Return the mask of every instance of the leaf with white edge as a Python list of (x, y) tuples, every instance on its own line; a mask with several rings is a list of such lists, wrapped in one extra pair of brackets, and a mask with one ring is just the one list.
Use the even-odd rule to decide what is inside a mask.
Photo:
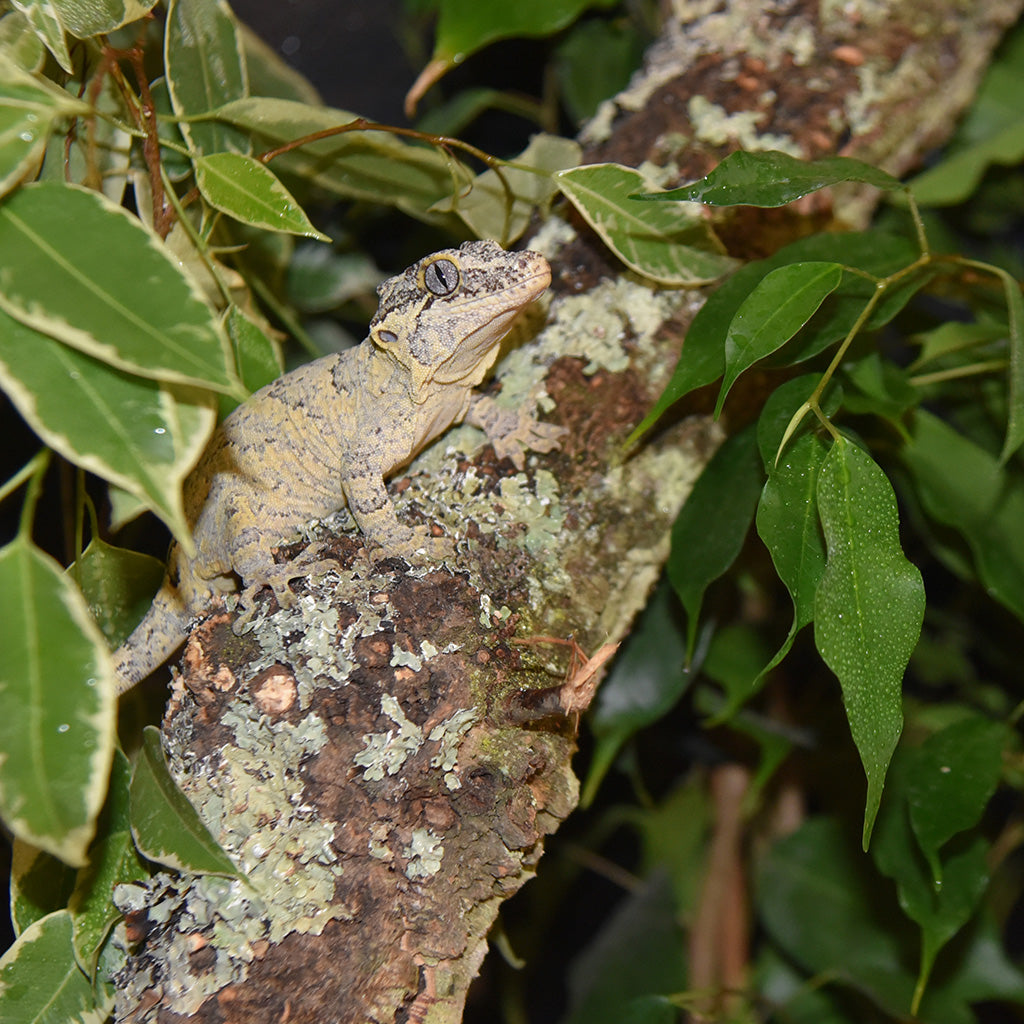
[(688, 618), (687, 656), (692, 658), (703, 597), (709, 585), (727, 571), (739, 554), (750, 527), (764, 478), (757, 452), (755, 429), (753, 424), (726, 440), (714, 455), (697, 480), (672, 528), (670, 557), (667, 566), (668, 576), (686, 610)]
[(226, 152), (249, 153), (252, 143), (245, 134), (215, 121), (194, 121), (189, 119), (206, 114), (227, 103), (249, 97), (249, 87), (245, 57), (237, 20), (225, 0), (169, 0), (167, 8), (164, 55), (167, 85), (175, 114), (180, 118), (180, 129), (194, 155)]
[(67, 30), (79, 38), (83, 38), (111, 32), (124, 25), (141, 19), (155, 6), (156, 0), (51, 0)]
[(52, 0), (12, 0), (12, 7), (24, 14), (36, 36), (40, 39), (64, 71), (70, 74), (73, 72), (73, 66), (68, 49), (63, 26)]
[(733, 318), (725, 340), (725, 371), (714, 413), (717, 419), (731, 386), (741, 374), (757, 361), (780, 348), (804, 326), (828, 295), (840, 286), (843, 274), (843, 267), (837, 263), (815, 262), (798, 262), (771, 270), (745, 299)]
[(0, 718), (0, 763), (18, 767), (0, 774), (0, 813), (15, 835), (75, 866), (83, 865), (104, 795), (113, 751), (116, 716), (114, 668), (104, 640), (89, 615), (84, 599), (57, 564), (22, 535), (0, 550), (0, 617), (5, 633), (0, 653), (0, 700), (5, 712)]
[(35, 922), (49, 914), (65, 907), (75, 886), (77, 871), (56, 857), (26, 842), (16, 839), (12, 843), (10, 881), (10, 916), (15, 936), (19, 935)]
[(91, 108), (46, 80), (37, 78), (5, 59), (0, 59), (0, 195), (5, 195), (23, 179), (36, 171), (42, 159), (54, 122), (66, 116), (90, 113)]
[(197, 389), (165, 384), (128, 375), (35, 331), (0, 313), (0, 384), (28, 422), (48, 445), (72, 462), (130, 491), (165, 521), (177, 538), (190, 548), (191, 542), (182, 503), (181, 484), (205, 447), (216, 420), (213, 396)]
[(687, 186), (663, 192), (642, 194), (635, 197), (642, 200), (695, 202), (719, 206), (742, 205), (773, 207), (785, 205), (822, 188), (848, 181), (864, 183), (887, 191), (897, 190), (904, 187), (896, 178), (861, 161), (845, 157), (831, 157), (813, 161), (803, 160), (779, 151), (748, 152), (737, 151), (724, 158), (715, 169), (702, 179)]
[[(460, 175), (453, 179), (453, 160), (435, 148), (410, 144), (384, 131), (360, 129), (317, 140), (273, 159), (273, 169), (283, 178), (290, 175), (339, 197), (392, 205), (426, 221), (446, 219), (444, 215), (426, 213), (430, 207), (465, 184)], [(216, 119), (252, 132), (256, 146), (269, 149), (295, 139), (352, 123), (357, 116), (347, 111), (308, 105), (289, 100), (255, 97), (231, 102), (214, 112)]]
[(541, 132), (533, 137), (526, 149), (500, 170), (510, 189), (507, 194), (496, 171), (488, 170), (479, 175), (466, 190), (435, 205), (436, 211), (456, 213), (479, 238), (491, 238), (507, 245), (519, 238), (525, 231), (536, 209), (547, 203), (559, 190), (552, 176), (554, 172), (577, 165), (582, 151), (577, 142)]
[(736, 261), (724, 254), (709, 225), (698, 210), (688, 211), (672, 207), (638, 204), (629, 197), (648, 184), (642, 174), (635, 169), (612, 163), (581, 166), (561, 171), (554, 175), (559, 188), (613, 252), (629, 267), (649, 279), (663, 284), (697, 286), (717, 280), (736, 267)]
[(129, 823), (129, 789), (131, 768), (125, 753), (116, 750), (107, 797), (100, 821), (97, 839), (89, 849), (89, 865), (81, 871), (68, 906), (73, 916), (75, 958), (91, 978), (95, 973), (98, 957), (111, 927), (123, 916), (113, 903), (112, 896), (115, 886), (149, 877), (149, 871), (136, 852), (131, 835)]
[(151, 725), (144, 730), (142, 747), (139, 752), (130, 788), (130, 814), (132, 835), (139, 850), (149, 859), (177, 870), (201, 874), (214, 874), (243, 877), (238, 869), (212, 836), (195, 809), (173, 779), (166, 764), (159, 731)]
[(103, 1024), (113, 1008), (113, 999), (101, 996), (98, 1002), (90, 981), (75, 962), (72, 942), (72, 921), (69, 913), (62, 909), (32, 924), (6, 952), (0, 960), (0, 1021), (9, 1024)]
[(0, 67), (8, 68), (15, 66), (32, 73), (41, 71), (45, 58), (46, 50), (38, 36), (32, 31), (27, 18), (21, 11), (12, 10), (0, 17)]
[(930, 737), (916, 750), (907, 772), (907, 791), (911, 825), (918, 842), (932, 870), (936, 888), (944, 884), (939, 851), (952, 837), (978, 823), (1000, 780), (1003, 764), (1003, 751), (1009, 739), (1005, 725), (976, 715), (953, 723)]
[(316, 230), (297, 201), (268, 167), (251, 157), (235, 153), (222, 152), (196, 158), (194, 162), (197, 187), (211, 206), (252, 227), (304, 236), (330, 243), (330, 238)]
[(19, 321), (117, 367), (153, 379), (195, 384), (221, 391), (239, 391), (238, 382), (231, 376), (226, 337), (196, 286), (182, 272), (165, 248), (131, 215), (94, 191), (68, 184), (36, 183), (21, 188), (0, 205), (0, 250), (5, 254), (0, 270), (0, 308)]
[(892, 487), (884, 473), (863, 450), (840, 436), (822, 464), (817, 486), (818, 507), (827, 548), (826, 568), (817, 589), (814, 612), (815, 642), (823, 659), (840, 681), (848, 721), (868, 779), (863, 841), (866, 850), (884, 787), (886, 771), (902, 729), (901, 685), (903, 674), (920, 634), (925, 601), (921, 572), (904, 557), (899, 541), (898, 514)]

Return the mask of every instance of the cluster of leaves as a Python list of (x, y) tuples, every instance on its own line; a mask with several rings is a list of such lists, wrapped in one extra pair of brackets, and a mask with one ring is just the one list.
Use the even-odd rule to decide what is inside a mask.
[[(841, 685), (846, 717), (869, 783), (861, 837), (873, 859), (860, 858), (837, 819), (817, 819), (774, 847), (760, 866), (755, 911), (770, 940), (758, 960), (759, 986), (792, 1020), (858, 1020), (866, 998), (876, 1014), (961, 1022), (972, 999), (1024, 999), (1024, 977), (1006, 960), (985, 898), (994, 845), (979, 825), (1013, 748), (1011, 693), (967, 677), (954, 700), (912, 703), (912, 738), (897, 748), (904, 722), (903, 677), (928, 614), (921, 574), (902, 552), (893, 479), (916, 531), (913, 548), (1017, 620), (1024, 618), (1024, 483), (1018, 450), (1024, 438), (1024, 316), (1018, 284), (1003, 268), (960, 257), (935, 257), (914, 204), (962, 200), (960, 182), (1021, 159), (1016, 105), (992, 102), (1019, 89), (1016, 54), (998, 66), (951, 156), (912, 186), (911, 219), (893, 217), (893, 229), (810, 237), (743, 268), (727, 255), (698, 205), (776, 205), (846, 180), (903, 194), (890, 176), (847, 159), (806, 164), (781, 154), (737, 154), (688, 189), (657, 193), (657, 171), (607, 164), (580, 166), (575, 142), (541, 133), (514, 160), (500, 161), (442, 133), (456, 108), (418, 130), (388, 129), (326, 106), (241, 26), (223, 2), (168, 0), (161, 18), (145, 17), (156, 1), (92, 3), (19, 4), (0, 19), (0, 385), (49, 450), (109, 483), (117, 523), (148, 507), (189, 545), (179, 491), (218, 417), (280, 371), (275, 320), (317, 352), (300, 319), (367, 292), (380, 277), (367, 259), (332, 248), (302, 208), (324, 199), (390, 206), (446, 237), (519, 238), (536, 210), (567, 201), (626, 266), (658, 285), (693, 286), (725, 279), (693, 322), (676, 375), (636, 438), (681, 397), (720, 380), (718, 411), (743, 374), (780, 375), (756, 419), (728, 439), (708, 466), (675, 527), (669, 578), (688, 615), (686, 632), (676, 632), (666, 592), (658, 595), (598, 702), (588, 801), (631, 736), (666, 715), (695, 678), (706, 726), (747, 735), (760, 751), (750, 806), (800, 740), (752, 713), (761, 688), (790, 661), (804, 625)], [(0, 499), (28, 485), (17, 537), (0, 551), (1, 690), (6, 713), (0, 725), (0, 812), (16, 837), (11, 892), (17, 942), (3, 962), (0, 1016), (57, 1021), (109, 1010), (109, 978), (125, 955), (111, 940), (113, 885), (148, 874), (146, 860), (193, 872), (233, 872), (166, 774), (155, 733), (148, 733), (132, 765), (115, 743), (115, 685), (108, 652), (136, 622), (160, 566), (94, 538), (67, 572), (31, 540), (46, 455), (38, 455), (0, 487)], [(648, 863), (673, 866), (675, 893), (650, 885), (614, 920), (580, 966), (573, 1019), (669, 1020), (687, 982), (674, 907), (691, 903), (707, 809), (692, 778), (638, 820)], [(420, 93), (460, 58), (503, 36), (550, 34), (590, 5), (580, 0), (506, 5), (500, 19), (489, 5), (441, 0), (437, 46)], [(792, 621), (772, 656), (755, 625), (700, 629), (714, 580), (742, 580), (755, 531), (793, 603)], [(939, 284), (964, 301), (956, 319), (915, 329), (913, 356), (891, 355), (918, 297)], [(595, 20), (564, 40), (558, 60), (586, 51), (595, 32), (621, 56), (627, 51)], [(957, 965), (929, 984), (939, 952), (957, 936)], [(918, 966), (906, 967), (913, 926), (920, 932)], [(477, 94), (458, 116), (495, 100)], [(159, 78), (145, 69), (162, 54)]]

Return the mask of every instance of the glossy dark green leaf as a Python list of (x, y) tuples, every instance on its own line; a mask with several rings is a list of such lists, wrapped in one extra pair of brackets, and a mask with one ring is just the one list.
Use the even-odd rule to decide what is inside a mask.
[(673, 526), (671, 552), (668, 563), (668, 575), (687, 612), (688, 621), (687, 657), (692, 656), (703, 598), (709, 584), (725, 573), (739, 554), (750, 527), (764, 479), (757, 450), (755, 424), (750, 425), (725, 441), (702, 472)]
[(920, 634), (925, 598), (921, 573), (904, 557), (899, 540), (898, 515), (893, 489), (882, 471), (863, 450), (842, 438), (834, 443), (820, 470), (817, 488), (818, 507), (827, 549), (825, 570), (817, 589), (814, 611), (815, 641), (821, 656), (840, 680), (847, 717), (868, 779), (863, 838), (866, 849), (882, 795), (887, 768), (902, 728), (901, 679)]
[(987, 593), (1024, 620), (1024, 504), (1024, 487), (1017, 474), (1008, 472), (995, 457), (963, 436), (937, 417), (922, 410), (916, 413), (911, 433), (901, 451), (903, 462), (910, 471), (920, 499), (929, 515), (959, 531), (967, 541), (975, 560), (976, 571)]
[(653, 595), (615, 659), (607, 677), (599, 688), (590, 717), (590, 727), (596, 742), (587, 777), (582, 790), (581, 802), (585, 807), (592, 801), (597, 789), (623, 744), (640, 730), (661, 718), (678, 700), (689, 684), (691, 678), (685, 669), (685, 636), (675, 597), (670, 586), (663, 581)]
[[(725, 371), (725, 341), (733, 319), (745, 300), (771, 270), (797, 262), (831, 262), (855, 267), (882, 278), (911, 263), (918, 253), (910, 240), (875, 231), (813, 235), (783, 248), (769, 259), (753, 262), (741, 268), (711, 294), (689, 328), (680, 358), (671, 380), (653, 408), (631, 434), (626, 443), (633, 443), (673, 404), (692, 390), (717, 380)], [(829, 296), (813, 321), (770, 361), (786, 365), (808, 359), (845, 337), (860, 315), (875, 286), (859, 275), (846, 274), (838, 291)], [(899, 311), (921, 285), (916, 279), (881, 300), (868, 321), (867, 328), (880, 327)]]
[[(234, 354), (236, 371), (247, 391), (254, 393), (280, 376), (283, 371), (279, 345), (266, 335), (261, 327), (247, 316), (238, 306), (231, 304), (225, 316), (224, 321), (226, 332), (230, 340)], [(228, 396), (222, 396), (220, 411), (223, 419), (237, 404)]]
[(95, 536), (82, 555), (68, 571), (83, 593), (92, 615), (112, 650), (127, 637), (148, 609), (164, 575), (165, 568), (162, 562), (151, 556), (111, 545)]
[(896, 882), (899, 903), (905, 914), (921, 927), (921, 949), (919, 971), (911, 1010), (916, 1012), (927, 987), (937, 955), (973, 915), (988, 884), (989, 872), (986, 860), (989, 845), (980, 835), (971, 836), (944, 855), (941, 870), (936, 869), (944, 881), (935, 884), (933, 873), (922, 856), (910, 826), (915, 797), (911, 789), (911, 777), (921, 756), (921, 750), (904, 751), (895, 759), (885, 802), (879, 817), (873, 850), (874, 860), (881, 871)]
[(725, 372), (715, 410), (717, 417), (732, 385), (742, 372), (759, 360), (780, 348), (796, 334), (818, 309), (824, 299), (839, 286), (843, 275), (842, 267), (837, 263), (797, 262), (770, 271), (743, 301), (729, 326), (725, 341)]
[(1008, 738), (1004, 724), (975, 716), (955, 722), (929, 737), (915, 753), (907, 772), (907, 798), (912, 828), (931, 868), (936, 885), (943, 885), (939, 854), (944, 844), (957, 834), (977, 824), (996, 788), (1002, 771), (1003, 750)]
[(915, 977), (904, 965), (912, 940), (910, 928), (902, 921), (892, 899), (891, 887), (871, 870), (871, 862), (861, 854), (853, 836), (828, 819), (809, 819), (798, 831), (775, 844), (762, 863), (757, 886), (758, 915), (768, 933), (789, 956), (812, 975), (821, 975), (860, 989), (894, 1012), (906, 1013), (912, 998)]
[(65, 908), (73, 890), (78, 872), (54, 856), (28, 843), (15, 839), (11, 846), (10, 897), (9, 909), (11, 922), (15, 936), (20, 935), (29, 926), (52, 912)]
[(718, 206), (745, 205), (776, 208), (822, 188), (846, 181), (860, 182), (888, 191), (897, 190), (903, 187), (899, 181), (887, 173), (855, 159), (843, 157), (833, 157), (810, 161), (800, 159), (779, 151), (752, 152), (740, 150), (724, 158), (715, 169), (702, 179), (690, 185), (664, 192), (638, 195), (637, 199), (697, 202)]
[(188, 799), (176, 784), (167, 767), (158, 730), (150, 726), (144, 730), (143, 746), (139, 753), (130, 787), (130, 807), (131, 829), (136, 846), (149, 859), (177, 870), (201, 874), (215, 874), (239, 876), (239, 871), (211, 834)]

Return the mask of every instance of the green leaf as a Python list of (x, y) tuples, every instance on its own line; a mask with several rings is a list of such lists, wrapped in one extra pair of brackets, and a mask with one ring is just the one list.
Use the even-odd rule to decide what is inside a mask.
[(887, 173), (855, 159), (843, 157), (833, 157), (810, 161), (800, 159), (779, 151), (748, 152), (737, 151), (724, 158), (715, 169), (702, 179), (690, 185), (664, 192), (635, 195), (637, 199), (663, 201), (668, 200), (696, 202), (719, 206), (744, 205), (763, 207), (779, 207), (820, 189), (846, 181), (865, 183), (887, 191), (897, 190), (903, 187), (899, 181)]
[(98, 537), (93, 537), (83, 554), (67, 571), (83, 593), (91, 614), (102, 632), (110, 648), (114, 649), (129, 635), (148, 609), (165, 573), (164, 564), (154, 557), (111, 545)]
[(67, 30), (79, 38), (109, 33), (124, 25), (141, 19), (155, 6), (156, 0), (50, 0)]
[(842, 368), (842, 379), (853, 387), (847, 387), (844, 392), (843, 406), (846, 411), (857, 414), (875, 414), (897, 423), (905, 413), (920, 404), (920, 391), (910, 383), (906, 372), (876, 352), (872, 352), (860, 359), (845, 362)]
[[(714, 381), (725, 372), (725, 340), (734, 317), (746, 299), (771, 270), (793, 263), (813, 261), (839, 263), (883, 278), (915, 260), (916, 251), (910, 240), (876, 231), (857, 233), (818, 234), (785, 247), (770, 258), (744, 265), (708, 297), (689, 328), (679, 362), (663, 394), (626, 441), (629, 445), (650, 428), (670, 406), (689, 392)], [(873, 283), (859, 275), (846, 274), (841, 288), (829, 298), (812, 322), (782, 352), (780, 361), (786, 366), (808, 359), (845, 337), (856, 321), (875, 288)], [(884, 297), (876, 307), (865, 328), (876, 328), (891, 319), (922, 284), (915, 279)]]
[(854, 841), (834, 821), (814, 817), (792, 834), (774, 844), (761, 865), (757, 885), (758, 917), (767, 931), (783, 950), (810, 973), (839, 980), (868, 992), (878, 1003), (906, 1013), (913, 992), (913, 977), (903, 968), (906, 931), (892, 902), (891, 891), (870, 869), (870, 861), (859, 854)]
[(868, 455), (842, 437), (834, 443), (820, 470), (817, 489), (818, 506), (827, 548), (826, 567), (818, 587), (814, 608), (815, 640), (820, 654), (840, 680), (847, 716), (868, 780), (863, 839), (866, 850), (882, 795), (887, 767), (902, 729), (901, 682), (908, 660), (920, 635), (925, 599), (921, 573), (905, 558), (900, 547), (896, 503), (889, 480)]
[(440, 0), (438, 24), (433, 59), (451, 65), (460, 63), (467, 57), (490, 43), (504, 38), (550, 35), (569, 25), (588, 7), (609, 7), (615, 0), (523, 0), (510, 4), (482, 4), (475, 0)]
[(149, 859), (177, 870), (200, 874), (216, 874), (242, 877), (239, 871), (211, 834), (195, 809), (170, 775), (163, 753), (160, 732), (149, 725), (144, 731), (142, 748), (139, 753), (130, 787), (130, 814), (132, 835), (139, 850)]
[(992, 267), (1003, 284), (1006, 297), (1009, 326), (1008, 420), (1005, 438), (1000, 460), (1005, 463), (1024, 443), (1024, 300), (1019, 282), (1000, 268)]
[(739, 554), (749, 529), (764, 478), (757, 452), (755, 426), (752, 424), (725, 441), (702, 472), (673, 526), (668, 576), (688, 613), (687, 657), (692, 657), (703, 596), (709, 584), (725, 573)]
[(0, 620), (4, 625), (4, 642), (0, 651), (0, 698), (5, 712), (0, 718), (0, 762), (18, 768), (0, 773), (0, 809), (8, 826), (19, 837), (75, 866), (83, 864), (104, 796), (114, 745), (115, 717), (115, 673), (102, 636), (90, 617), (85, 602), (58, 565), (21, 535), (0, 551)]
[(744, 300), (730, 323), (725, 342), (725, 372), (715, 410), (716, 419), (720, 413), (728, 392), (741, 373), (763, 357), (777, 350), (794, 336), (818, 309), (824, 299), (840, 285), (844, 270), (838, 263), (798, 262), (771, 270)]
[[(21, 11), (12, 9), (0, 17), (0, 57), (7, 60), (0, 59), (0, 65), (5, 71), (15, 66), (23, 70), (34, 73), (40, 71), (45, 59), (45, 48), (37, 35), (32, 31), (27, 18)], [(4, 74), (0, 70), (0, 78)]]
[(370, 297), (385, 277), (366, 253), (336, 253), (330, 246), (314, 243), (303, 243), (298, 246), (288, 265), (286, 284), (288, 300), (300, 311), (306, 313), (320, 313), (336, 309), (346, 302), (361, 297)]
[(179, 117), (182, 134), (195, 155), (225, 152), (248, 153), (252, 145), (245, 134), (212, 121), (194, 121), (190, 119), (202, 116), (232, 101), (245, 99), (249, 94), (247, 69), (237, 22), (228, 4), (222, 0), (168, 0), (165, 36), (165, 64), (167, 85), (175, 114)]
[(237, 306), (232, 303), (225, 317), (225, 327), (234, 351), (237, 372), (248, 392), (254, 393), (280, 376), (283, 371), (278, 345), (267, 336), (259, 325), (254, 322)]
[(315, 87), (300, 73), (289, 65), (279, 54), (244, 23), (239, 23), (237, 27), (243, 48), (244, 62), (247, 69), (250, 95), (288, 99), (315, 106), (323, 104), (321, 98)]
[(685, 938), (677, 919), (668, 878), (663, 872), (657, 872), (649, 881), (626, 898), (588, 947), (577, 957), (568, 974), (569, 1008), (562, 1024), (617, 1024), (645, 1020), (665, 1020), (663, 1012), (648, 1017), (650, 996), (678, 991), (685, 986)]
[(907, 772), (907, 796), (911, 826), (932, 871), (936, 889), (944, 884), (939, 855), (940, 850), (953, 836), (976, 825), (994, 793), (1002, 772), (1003, 750), (1008, 738), (1004, 724), (972, 715), (945, 728), (929, 737), (915, 753)]
[(683, 629), (676, 614), (677, 608), (671, 588), (663, 582), (655, 592), (615, 659), (608, 675), (599, 688), (590, 719), (590, 726), (595, 739), (595, 748), (581, 798), (581, 805), (589, 807), (601, 782), (622, 746), (641, 729), (658, 720), (674, 706), (691, 681), (691, 677), (684, 668), (686, 654)]
[(40, 39), (64, 71), (71, 75), (74, 70), (65, 38), (64, 27), (51, 0), (12, 0), (13, 7), (24, 14), (36, 36)]
[(225, 392), (239, 389), (229, 370), (226, 339), (196, 286), (182, 274), (169, 252), (135, 218), (97, 193), (77, 186), (41, 182), (23, 187), (0, 204), (0, 250), (5, 254), (0, 280), (0, 307), (16, 320), (114, 366), (153, 379), (196, 384)]
[(71, 461), (130, 491), (161, 517), (186, 546), (191, 545), (181, 497), (181, 483), (203, 450), (216, 421), (212, 397), (197, 390), (130, 376), (25, 326), (0, 312), (0, 383), (27, 421), (46, 443)]
[(71, 915), (63, 910), (49, 915), (29, 927), (0, 959), (0, 1021), (21, 1024), (102, 1024), (112, 1009), (112, 999), (102, 999), (98, 1004), (91, 982), (78, 968), (73, 953)]
[(911, 1009), (915, 1016), (938, 953), (973, 915), (988, 884), (989, 873), (986, 861), (988, 845), (981, 836), (971, 836), (948, 854), (939, 873), (945, 880), (936, 885), (911, 833), (909, 812), (913, 814), (915, 798), (910, 791), (910, 776), (922, 751), (903, 751), (894, 761), (885, 804), (879, 817), (872, 854), (879, 870), (896, 882), (898, 899), (903, 912), (921, 927), (921, 951), (919, 972)]
[(10, 890), (10, 916), (15, 936), (19, 935), (35, 922), (49, 914), (65, 907), (73, 891), (78, 871), (51, 854), (16, 838), (12, 844)]
[(647, 184), (643, 175), (635, 169), (612, 163), (586, 165), (558, 172), (555, 176), (559, 188), (617, 257), (633, 270), (658, 283), (695, 286), (716, 280), (736, 266), (735, 261), (722, 253), (709, 225), (698, 212), (638, 205), (629, 196)]
[(89, 113), (91, 108), (86, 104), (75, 99), (46, 80), (37, 78), (5, 59), (0, 59), (0, 196), (7, 194), (23, 179), (35, 173), (41, 163), (54, 123), (63, 117)]
[(115, 754), (109, 789), (96, 840), (90, 848), (88, 866), (80, 872), (69, 906), (74, 925), (73, 941), (78, 962), (90, 977), (94, 976), (101, 949), (111, 928), (123, 916), (113, 903), (112, 894), (116, 885), (147, 878), (149, 873), (135, 851), (130, 832), (128, 810), (131, 769), (126, 756), (119, 749)]
[[(427, 221), (439, 220), (439, 215), (428, 215), (429, 208), (464, 184), (459, 175), (453, 178), (453, 163), (443, 152), (427, 146), (411, 144), (383, 131), (359, 130), (321, 139), (275, 158), (272, 168), (283, 178), (290, 176), (342, 198), (364, 200), (394, 206)], [(310, 106), (289, 100), (256, 97), (230, 102), (215, 112), (215, 118), (252, 132), (255, 145), (268, 150), (296, 138), (349, 124), (357, 116), (342, 110)]]
[(625, 21), (594, 19), (584, 21), (574, 27), (556, 50), (556, 67), (563, 100), (573, 120), (577, 123), (593, 116), (602, 102), (626, 88), (633, 73), (640, 67), (646, 42), (634, 25)]
[(478, 238), (492, 238), (507, 246), (523, 234), (536, 210), (548, 203), (559, 190), (552, 177), (553, 173), (578, 164), (582, 150), (576, 141), (542, 133), (533, 136), (527, 148), (501, 170), (511, 192), (511, 204), (499, 177), (494, 170), (485, 171), (474, 180), (469, 189), (435, 204), (434, 210), (456, 213)]
[(1018, 474), (1008, 472), (996, 458), (929, 413), (919, 410), (915, 415), (911, 432), (900, 456), (910, 472), (925, 510), (935, 519), (958, 530), (965, 538), (974, 557), (977, 572), (986, 592), (1012, 611), (1019, 619), (1024, 620), (1024, 533), (1020, 525), (1024, 520), (1024, 487)]
[(205, 199), (215, 208), (250, 226), (304, 236), (330, 243), (330, 238), (316, 230), (298, 203), (269, 168), (253, 158), (235, 153), (222, 152), (195, 158), (196, 183)]

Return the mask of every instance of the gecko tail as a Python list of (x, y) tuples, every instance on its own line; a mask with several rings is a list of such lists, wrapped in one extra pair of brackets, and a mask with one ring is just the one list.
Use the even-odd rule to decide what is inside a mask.
[(185, 640), (189, 618), (180, 594), (169, 580), (165, 579), (150, 608), (137, 627), (112, 654), (117, 677), (117, 693), (121, 696), (144, 679), (168, 659)]

